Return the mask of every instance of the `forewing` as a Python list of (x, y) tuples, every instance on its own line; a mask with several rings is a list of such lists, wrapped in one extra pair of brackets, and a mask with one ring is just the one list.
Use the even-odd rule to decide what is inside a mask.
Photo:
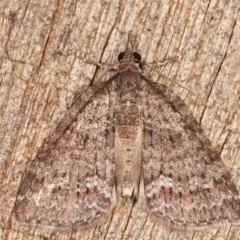
[(147, 80), (143, 82), (143, 95), (144, 135), (142, 156), (143, 162), (143, 173), (145, 194), (149, 211), (155, 220), (174, 229), (198, 229), (221, 223), (225, 220), (231, 222), (239, 222), (240, 212), (240, 203), (237, 190), (231, 179), (230, 175), (219, 156), (211, 146), (210, 142), (205, 136), (200, 126), (194, 118), (190, 114), (182, 100), (169, 89), (162, 85), (151, 82)]
[(112, 89), (112, 83), (101, 83), (88, 89), (73, 105), (62, 120), (54, 132), (40, 150), (29, 170), (24, 177), (21, 183), (15, 206), (15, 214), (18, 221), (23, 224), (30, 225), (36, 225), (41, 227), (54, 229), (57, 228), (61, 230), (82, 227), (87, 227), (91, 226), (108, 215), (115, 203), (114, 200), (114, 137), (112, 121), (113, 113)]

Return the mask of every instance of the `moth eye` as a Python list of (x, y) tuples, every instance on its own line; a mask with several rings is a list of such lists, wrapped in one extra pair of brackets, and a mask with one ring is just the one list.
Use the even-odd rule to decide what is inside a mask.
[(135, 52), (133, 54), (134, 57), (136, 62), (141, 62), (141, 55), (139, 53)]
[(120, 61), (124, 58), (125, 52), (121, 52), (118, 56), (118, 61)]

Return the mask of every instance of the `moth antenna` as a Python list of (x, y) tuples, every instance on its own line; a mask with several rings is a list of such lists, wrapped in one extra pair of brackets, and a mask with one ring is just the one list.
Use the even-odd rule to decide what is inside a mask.
[(152, 67), (146, 63), (144, 62), (143, 64), (148, 67), (152, 70), (156, 72), (160, 75), (160, 77), (164, 78), (169, 81), (176, 84), (182, 88), (186, 90), (196, 96), (203, 102), (205, 103), (206, 101), (200, 96), (187, 88), (181, 84), (174, 80), (164, 75), (157, 70)]

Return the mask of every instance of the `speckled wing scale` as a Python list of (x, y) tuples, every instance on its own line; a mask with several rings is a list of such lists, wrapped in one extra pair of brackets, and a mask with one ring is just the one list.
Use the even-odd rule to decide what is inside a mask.
[[(104, 82), (100, 82), (90, 87), (70, 108), (53, 133), (44, 143), (28, 171), (23, 178), (19, 190), (14, 210), (16, 219), (20, 224), (56, 230), (67, 230), (91, 227), (109, 217), (119, 197), (133, 197), (138, 201), (139, 193), (143, 191), (149, 213), (155, 221), (174, 229), (183, 230), (194, 230), (201, 229), (226, 222), (239, 223), (240, 209), (239, 194), (218, 154), (212, 149), (199, 124), (193, 118), (180, 98), (165, 86), (150, 81), (141, 73), (141, 56), (132, 50), (131, 32), (129, 34), (126, 51), (119, 54), (119, 63), (115, 65), (117, 72), (112, 78)], [(144, 187), (140, 192), (139, 185)]]
[(113, 94), (112, 84), (100, 83), (87, 91), (74, 103), (53, 133), (40, 150), (36, 158), (21, 183), (15, 207), (15, 211), (17, 220), (22, 223), (52, 229), (59, 228), (60, 230), (91, 226), (104, 216), (109, 215), (115, 202), (113, 202), (114, 190), (114, 142), (113, 117), (112, 92)]

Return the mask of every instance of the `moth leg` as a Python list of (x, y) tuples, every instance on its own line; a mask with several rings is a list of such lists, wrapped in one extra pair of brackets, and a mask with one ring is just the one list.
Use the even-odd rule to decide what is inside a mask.
[(104, 63), (106, 62), (100, 63), (93, 60), (86, 59), (82, 57), (83, 58), (80, 58), (83, 62), (94, 65), (99, 66), (101, 68), (108, 68), (108, 70), (112, 69), (116, 69), (117, 71), (117, 68), (119, 64), (120, 63)]
[[(144, 65), (146, 65), (152, 69), (155, 70), (156, 65), (158, 67), (163, 67), (167, 65), (168, 63), (172, 62), (179, 61), (179, 57), (171, 57), (173, 58), (164, 59), (161, 61), (156, 61), (145, 63), (147, 62), (143, 62)], [(151, 66), (152, 65), (154, 66)]]

